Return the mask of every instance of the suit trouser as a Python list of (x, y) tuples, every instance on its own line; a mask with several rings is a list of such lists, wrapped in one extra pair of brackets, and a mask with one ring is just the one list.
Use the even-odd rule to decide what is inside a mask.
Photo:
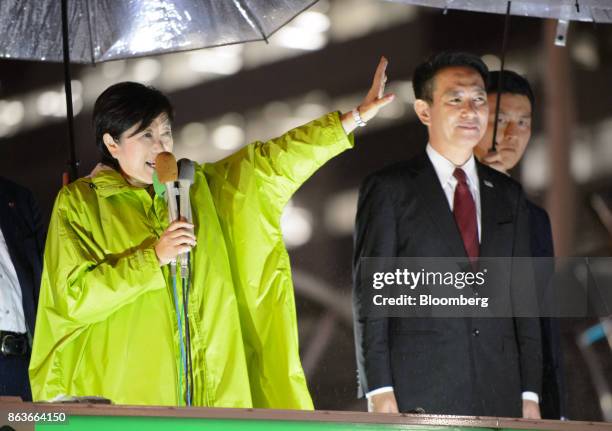
[(17, 356), (6, 356), (0, 353), (0, 396), (19, 396), (25, 401), (31, 401), (32, 398), (28, 372), (28, 368), (30, 359), (29, 351), (27, 355)]

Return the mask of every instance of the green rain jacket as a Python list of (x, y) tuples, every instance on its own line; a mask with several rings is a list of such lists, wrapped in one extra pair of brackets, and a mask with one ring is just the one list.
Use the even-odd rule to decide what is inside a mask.
[[(346, 136), (337, 113), (331, 113), (271, 141), (252, 143), (226, 159), (197, 167), (191, 197), (197, 244), (192, 253), (193, 267), (189, 304), (195, 406), (313, 409), (299, 357), (297, 325), (289, 258), (280, 231), (280, 214), (293, 193), (325, 162), (353, 145), (352, 135)], [(92, 178), (82, 178), (61, 189), (54, 205), (48, 236), (30, 372), (33, 400), (48, 400), (61, 396), (103, 396), (119, 404), (181, 405), (183, 397), (179, 394), (180, 354), (172, 287), (167, 267), (160, 268), (153, 246), (168, 225), (165, 200), (150, 195), (146, 189), (132, 187), (115, 170), (102, 170)]]

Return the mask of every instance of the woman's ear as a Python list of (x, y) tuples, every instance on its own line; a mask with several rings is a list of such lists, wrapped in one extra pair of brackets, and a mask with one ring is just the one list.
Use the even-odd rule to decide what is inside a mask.
[(116, 159), (116, 155), (119, 149), (119, 145), (118, 143), (109, 133), (105, 133), (102, 138), (103, 138), (103, 142), (111, 156)]
[(421, 99), (416, 99), (414, 103), (414, 109), (419, 119), (424, 126), (429, 126), (431, 122), (430, 108), (430, 104), (426, 101)]

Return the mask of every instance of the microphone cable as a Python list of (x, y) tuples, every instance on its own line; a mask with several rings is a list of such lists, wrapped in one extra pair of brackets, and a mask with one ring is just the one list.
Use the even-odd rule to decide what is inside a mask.
[(191, 344), (188, 307), (189, 301), (190, 275), (189, 265), (190, 267), (190, 253), (187, 253), (187, 265), (182, 265), (181, 270), (182, 290), (183, 302), (184, 322), (186, 359), (186, 368), (185, 372), (187, 383), (187, 405), (191, 407), (191, 403), (193, 388), (193, 377), (191, 351)]
[[(186, 385), (188, 385), (186, 370), (186, 362), (185, 347), (183, 337), (181, 312), (179, 308), (179, 299), (177, 290), (176, 275), (176, 263), (172, 261), (171, 266), (172, 282), (174, 299), (175, 305), (175, 311), (177, 318), (179, 338), (180, 352), (181, 360), (181, 364), (179, 372), (179, 391), (181, 398), (183, 397), (182, 382), (183, 375), (185, 375)], [(187, 400), (187, 405), (190, 405), (190, 399), (188, 395)]]

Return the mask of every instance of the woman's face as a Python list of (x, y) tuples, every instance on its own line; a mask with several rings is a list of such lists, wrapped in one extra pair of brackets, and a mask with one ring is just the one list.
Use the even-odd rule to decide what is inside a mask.
[(171, 152), (173, 148), (173, 141), (170, 121), (166, 113), (162, 113), (154, 119), (147, 128), (135, 134), (141, 124), (136, 124), (121, 134), (118, 141), (114, 140), (110, 134), (106, 133), (103, 137), (104, 142), (110, 153), (119, 163), (122, 173), (131, 185), (144, 186), (152, 184), (156, 156), (160, 153), (166, 151)]

